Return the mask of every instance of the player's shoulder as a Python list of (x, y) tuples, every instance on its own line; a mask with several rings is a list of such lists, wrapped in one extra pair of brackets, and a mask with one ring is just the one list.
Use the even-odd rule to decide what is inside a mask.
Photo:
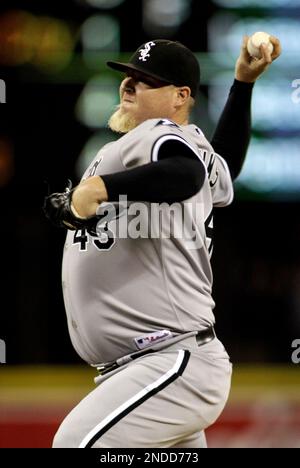
[(175, 139), (182, 142), (187, 144), (195, 149), (198, 147), (194, 139), (192, 138), (190, 133), (186, 131), (186, 126), (182, 126), (173, 121), (169, 119), (153, 119), (148, 121), (149, 137), (153, 141), (162, 140)]
[(153, 135), (171, 133), (183, 133), (183, 127), (182, 127), (173, 121), (168, 119), (162, 118), (158, 118), (156, 119), (150, 119), (145, 121), (138, 126), (135, 130), (139, 133), (144, 132), (149, 134), (149, 136)]
[(184, 127), (185, 131), (185, 135), (194, 141), (194, 143), (198, 146), (199, 150), (206, 151), (211, 153), (214, 151), (210, 143), (206, 137), (203, 131), (197, 126), (193, 124), (191, 124)]
[(149, 144), (153, 147), (155, 145), (160, 145), (168, 140), (178, 140), (187, 145), (197, 153), (200, 149), (211, 150), (211, 146), (206, 139), (202, 131), (194, 125), (182, 126), (170, 119), (162, 118), (158, 118), (156, 119), (150, 119), (145, 121), (131, 131), (128, 137), (131, 141), (135, 141), (137, 142), (142, 140), (144, 144)]
[(144, 145), (148, 144), (153, 145), (159, 140), (167, 141), (169, 139), (178, 139), (184, 142), (191, 142), (188, 134), (185, 134), (184, 127), (180, 126), (173, 121), (168, 119), (164, 119), (150, 119), (145, 121), (138, 126), (128, 134), (128, 138), (131, 142), (134, 141), (143, 141)]
[(180, 125), (169, 119), (152, 119), (151, 125), (152, 123), (152, 129), (160, 129), (162, 130), (166, 128), (170, 129), (171, 128), (173, 129), (182, 131)]
[(151, 138), (155, 138), (157, 136), (169, 134), (173, 134), (181, 136), (182, 138), (186, 138), (190, 139), (192, 135), (191, 129), (187, 131), (188, 127), (197, 127), (193, 126), (183, 126), (179, 125), (171, 119), (163, 118), (158, 118), (156, 119), (150, 119), (143, 122), (130, 132), (133, 135), (137, 136), (143, 134), (147, 135)]
[(189, 145), (197, 149), (200, 153), (205, 152), (211, 153), (214, 151), (211, 145), (207, 139), (204, 133), (200, 128), (193, 124), (185, 125), (179, 125), (173, 121), (168, 119), (156, 119), (149, 122), (149, 128), (153, 137), (159, 137), (163, 136), (172, 138), (172, 136), (186, 142)]

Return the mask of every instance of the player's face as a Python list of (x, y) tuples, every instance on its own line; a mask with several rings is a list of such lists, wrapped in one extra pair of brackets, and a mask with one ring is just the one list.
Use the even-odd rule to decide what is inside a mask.
[(134, 119), (137, 125), (148, 119), (157, 118), (172, 118), (175, 110), (175, 104), (176, 88), (172, 85), (167, 85), (162, 82), (138, 73), (132, 72), (122, 81), (120, 88), (120, 111), (129, 115)]

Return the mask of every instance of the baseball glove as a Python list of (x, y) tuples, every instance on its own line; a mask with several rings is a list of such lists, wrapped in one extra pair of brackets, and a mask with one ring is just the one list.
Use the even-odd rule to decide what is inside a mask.
[(43, 210), (46, 216), (52, 223), (58, 227), (61, 227), (76, 231), (76, 230), (80, 230), (85, 229), (91, 230), (96, 233), (96, 225), (99, 217), (87, 218), (80, 218), (75, 215), (71, 208), (72, 196), (74, 189), (72, 191), (72, 183), (69, 179), (68, 185), (63, 193), (55, 193), (48, 195), (45, 199), (44, 203)]

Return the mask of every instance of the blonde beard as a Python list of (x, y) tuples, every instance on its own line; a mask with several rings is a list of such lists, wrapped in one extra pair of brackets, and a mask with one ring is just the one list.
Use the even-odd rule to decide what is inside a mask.
[(117, 133), (127, 133), (137, 127), (137, 125), (138, 125), (136, 121), (132, 116), (125, 112), (118, 106), (116, 111), (110, 118), (108, 124), (109, 128), (113, 131)]

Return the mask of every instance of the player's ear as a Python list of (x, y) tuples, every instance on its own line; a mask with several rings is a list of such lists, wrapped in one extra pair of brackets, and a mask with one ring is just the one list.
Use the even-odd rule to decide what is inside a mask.
[(191, 91), (189, 87), (180, 87), (178, 88), (177, 89), (177, 96), (178, 104), (181, 105), (185, 104), (188, 100), (189, 101), (191, 95)]

